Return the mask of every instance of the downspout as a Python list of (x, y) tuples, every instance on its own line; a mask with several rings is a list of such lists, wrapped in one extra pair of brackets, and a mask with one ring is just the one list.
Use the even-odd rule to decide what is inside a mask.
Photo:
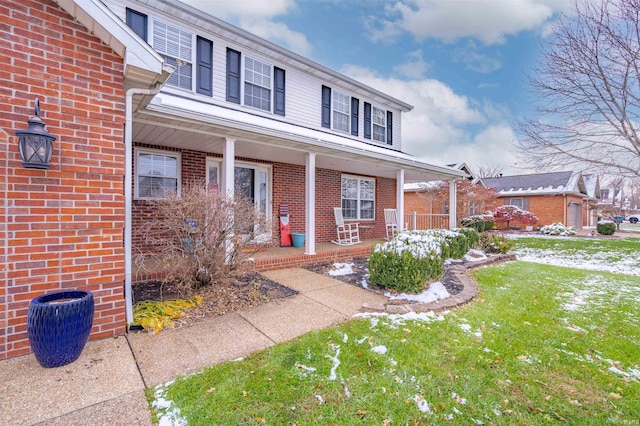
[(154, 95), (158, 93), (162, 87), (162, 84), (158, 84), (155, 88), (151, 89), (133, 88), (127, 90), (125, 101), (125, 173), (124, 186), (125, 208), (125, 226), (124, 245), (125, 267), (125, 306), (127, 329), (133, 322), (132, 274), (132, 240), (131, 236), (132, 224), (132, 200), (133, 148), (132, 137), (133, 95)]

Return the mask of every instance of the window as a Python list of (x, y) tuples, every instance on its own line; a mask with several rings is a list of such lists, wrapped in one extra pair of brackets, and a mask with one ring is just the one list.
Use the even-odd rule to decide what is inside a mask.
[(142, 199), (149, 198), (163, 198), (170, 192), (179, 194), (180, 182), (180, 165), (181, 159), (180, 154), (160, 151), (146, 150), (136, 149), (136, 183), (135, 188), (136, 198)]
[(156, 19), (153, 24), (153, 47), (157, 51), (164, 57), (168, 64), (175, 66), (176, 70), (169, 79), (167, 84), (176, 87), (189, 90), (192, 90), (192, 52), (193, 36), (191, 33), (184, 31)]
[(386, 110), (381, 109), (374, 106), (372, 108), (372, 121), (373, 127), (372, 132), (373, 136), (373, 140), (384, 143), (386, 142), (386, 128), (387, 130), (386, 121)]
[(375, 219), (375, 179), (346, 176), (343, 176), (341, 185), (342, 211), (344, 219)]
[(267, 111), (271, 111), (271, 85), (272, 81), (271, 74), (271, 66), (265, 63), (245, 55), (244, 70), (244, 104), (250, 106)]
[(338, 91), (334, 91), (332, 100), (333, 120), (333, 129), (345, 132), (350, 132), (350, 105), (351, 101), (350, 96)]
[(522, 198), (510, 198), (509, 203), (509, 204), (517, 207), (521, 209), (525, 208), (524, 207), (524, 199)]

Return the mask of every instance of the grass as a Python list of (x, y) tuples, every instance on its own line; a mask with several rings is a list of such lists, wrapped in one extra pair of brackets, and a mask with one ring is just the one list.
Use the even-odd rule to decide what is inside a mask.
[[(289, 424), (304, 425), (327, 424), (537, 424), (560, 423), (591, 425), (613, 423), (634, 424), (640, 416), (640, 323), (637, 314), (640, 304), (640, 283), (638, 277), (604, 272), (594, 272), (522, 262), (514, 262), (477, 271), (474, 276), (480, 286), (480, 296), (469, 306), (441, 315), (423, 315), (422, 319), (411, 320), (401, 317), (373, 317), (353, 321), (339, 327), (312, 333), (256, 354), (242, 361), (213, 366), (201, 373), (178, 379), (170, 385), (147, 390), (150, 400), (170, 400), (172, 413), (192, 425), (219, 424)], [(519, 246), (554, 244), (561, 241), (567, 251), (575, 248), (573, 240), (518, 241)], [(615, 243), (597, 241), (608, 250), (615, 251)], [(627, 250), (627, 242), (617, 241), (621, 250)], [(589, 244), (577, 241), (586, 250), (590, 250)]]

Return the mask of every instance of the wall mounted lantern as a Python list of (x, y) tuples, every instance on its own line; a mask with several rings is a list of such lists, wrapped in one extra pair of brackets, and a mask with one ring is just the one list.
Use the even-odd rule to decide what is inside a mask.
[(45, 124), (40, 118), (40, 110), (39, 99), (35, 98), (34, 116), (27, 121), (29, 125), (28, 129), (15, 131), (19, 139), (19, 147), (24, 167), (28, 168), (45, 169), (49, 168), (53, 152), (53, 142), (57, 138), (46, 131)]

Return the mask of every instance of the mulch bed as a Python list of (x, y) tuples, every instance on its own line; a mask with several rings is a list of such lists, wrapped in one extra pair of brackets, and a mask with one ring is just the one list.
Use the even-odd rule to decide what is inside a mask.
[[(352, 261), (343, 263), (352, 263), (353, 274), (345, 275), (332, 276), (330, 277), (360, 288), (362, 288), (361, 284), (363, 279), (368, 278), (368, 258), (354, 258)], [(321, 262), (313, 264), (305, 265), (301, 267), (316, 273), (329, 276), (334, 264), (333, 262)], [(447, 279), (446, 266), (445, 273), (441, 281), (448, 292), (452, 295), (460, 293), (464, 287), (458, 283)], [(381, 294), (390, 290), (383, 287), (373, 285), (369, 282), (369, 290)]]
[(202, 303), (193, 308), (183, 311), (184, 316), (174, 322), (179, 326), (189, 325), (205, 319), (261, 305), (275, 300), (292, 296), (299, 292), (281, 285), (255, 272), (250, 272), (227, 276), (218, 282), (189, 294), (180, 293), (175, 283), (163, 283), (159, 281), (153, 281), (132, 284), (133, 300), (134, 304), (144, 300), (161, 301), (171, 299), (183, 299), (192, 297), (197, 295), (202, 297)]

